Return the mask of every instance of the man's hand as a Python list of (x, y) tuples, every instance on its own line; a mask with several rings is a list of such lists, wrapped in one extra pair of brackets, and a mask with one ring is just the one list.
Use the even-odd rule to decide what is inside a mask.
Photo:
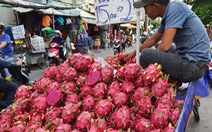
[(16, 64), (16, 66), (22, 66), (22, 61), (17, 61)]
[(134, 49), (134, 51), (127, 53), (125, 53), (125, 61), (127, 61), (134, 57), (136, 55), (136, 51)]

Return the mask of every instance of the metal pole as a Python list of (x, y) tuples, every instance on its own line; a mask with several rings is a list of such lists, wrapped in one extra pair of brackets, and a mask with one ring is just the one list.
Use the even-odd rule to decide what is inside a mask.
[(136, 31), (136, 64), (140, 65), (139, 64), (139, 60), (140, 46), (140, 10), (136, 10), (136, 15), (137, 19), (136, 24), (137, 22), (136, 26), (137, 24)]

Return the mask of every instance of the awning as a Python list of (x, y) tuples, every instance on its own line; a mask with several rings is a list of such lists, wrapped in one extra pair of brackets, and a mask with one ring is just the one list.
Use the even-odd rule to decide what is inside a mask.
[(83, 23), (94, 24), (96, 25), (96, 20), (95, 19), (83, 18), (81, 19), (85, 22)]
[(54, 15), (52, 14), (57, 15), (63, 16), (67, 15), (62, 12), (52, 8), (47, 8), (49, 9), (39, 9), (38, 11), (42, 12), (43, 14)]
[(29, 8), (15, 7), (11, 8), (14, 9), (14, 10), (19, 12), (22, 13), (29, 12), (33, 10), (34, 9)]
[(129, 23), (124, 23), (126, 24), (120, 24), (121, 27), (126, 27), (134, 29), (138, 28), (136, 26)]
[(73, 16), (81, 16), (82, 18), (86, 18), (95, 19), (95, 15), (94, 15), (83, 10), (78, 8), (74, 9), (66, 10), (59, 10), (62, 12), (68, 15)]

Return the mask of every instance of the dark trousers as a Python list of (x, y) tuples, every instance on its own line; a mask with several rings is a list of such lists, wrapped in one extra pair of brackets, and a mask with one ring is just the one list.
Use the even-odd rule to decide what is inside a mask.
[(16, 83), (8, 81), (4, 79), (0, 78), (0, 92), (3, 93), (4, 93), (4, 94), (3, 98), (0, 99), (0, 109), (5, 108), (11, 104), (13, 103), (15, 97), (16, 91), (18, 87), (18, 85)]
[(162, 71), (165, 73), (170, 75), (170, 76), (178, 81), (185, 82), (191, 82), (197, 80), (203, 76), (206, 71), (206, 69), (200, 66), (196, 63), (191, 62), (180, 57), (178, 54), (170, 52), (164, 52), (157, 50), (148, 48), (143, 50), (142, 51), (140, 55), (140, 65), (144, 68), (146, 68), (149, 64), (153, 63), (157, 63), (162, 65)]

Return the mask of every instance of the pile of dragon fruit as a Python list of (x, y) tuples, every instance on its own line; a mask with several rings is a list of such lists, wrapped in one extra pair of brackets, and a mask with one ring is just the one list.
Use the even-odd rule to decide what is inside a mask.
[[(72, 54), (68, 60), (58, 66), (52, 66), (45, 70), (43, 77), (34, 82), (34, 83), (31, 87), (22, 85), (18, 88), (13, 105), (9, 108), (2, 111), (2, 115), (0, 117), (0, 128), (1, 132), (53, 132), (174, 132), (182, 107), (183, 102), (179, 100), (175, 100), (171, 85), (169, 84), (161, 71), (161, 65), (155, 64), (151, 64), (145, 70), (132, 61), (126, 62), (122, 61), (124, 54), (116, 56), (122, 64), (114, 66), (107, 65), (103, 67), (100, 63), (95, 60), (90, 56), (78, 54)], [(109, 59), (107, 57), (106, 61), (110, 64), (113, 58)]]

